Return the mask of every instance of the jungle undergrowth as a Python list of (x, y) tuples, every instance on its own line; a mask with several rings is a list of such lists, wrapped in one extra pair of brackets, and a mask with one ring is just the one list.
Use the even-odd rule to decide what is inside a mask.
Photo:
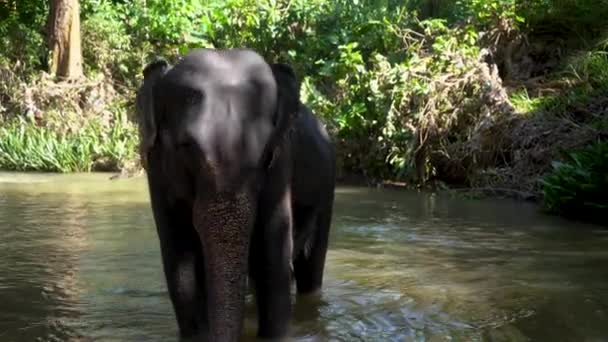
[(608, 87), (606, 48), (608, 4), (604, 1), (496, 0), (432, 1), (440, 6), (430, 7), (427, 0), (411, 0), (398, 5), (391, 1), (261, 1), (239, 0), (201, 2), (188, 0), (177, 3), (166, 0), (81, 0), (82, 34), (86, 79), (73, 83), (57, 82), (45, 73), (47, 65), (42, 34), (46, 5), (30, 0), (24, 0), (0, 24), (0, 112), (1, 121), (0, 168), (19, 170), (50, 170), (59, 172), (138, 169), (137, 132), (133, 116), (133, 101), (144, 64), (158, 55), (174, 61), (179, 54), (198, 47), (250, 47), (270, 60), (291, 63), (302, 81), (302, 98), (325, 122), (337, 144), (339, 177), (360, 176), (372, 182), (391, 180), (419, 187), (485, 189), (492, 193), (503, 191), (521, 198), (542, 199), (542, 178), (552, 170), (551, 162), (560, 158), (562, 150), (577, 149), (606, 135), (606, 95)]

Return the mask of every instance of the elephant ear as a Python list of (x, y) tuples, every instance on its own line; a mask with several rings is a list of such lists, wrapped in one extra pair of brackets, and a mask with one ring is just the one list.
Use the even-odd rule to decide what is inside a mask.
[(157, 114), (154, 107), (154, 87), (156, 83), (169, 69), (169, 63), (165, 60), (159, 58), (145, 66), (142, 72), (144, 77), (143, 82), (138, 91), (136, 97), (136, 108), (138, 124), (140, 136), (140, 153), (144, 168), (147, 168), (147, 156), (149, 151), (155, 143), (157, 136)]
[(267, 146), (267, 151), (269, 158), (267, 161), (267, 167), (270, 168), (282, 143), (286, 137), (290, 127), (297, 116), (300, 108), (300, 85), (294, 70), (291, 66), (281, 63), (273, 63), (271, 67), (277, 86), (277, 108), (273, 118), (274, 131), (270, 141)]
[(300, 84), (296, 75), (292, 67), (287, 64), (281, 63), (275, 63), (270, 65), (277, 87), (277, 108), (272, 119), (274, 130), (269, 142), (266, 146), (265, 156), (265, 161), (266, 168), (271, 168), (275, 159), (277, 154), (285, 141), (290, 128), (297, 116), (300, 109)]
[(270, 65), (277, 85), (278, 98), (277, 96), (278, 103), (277, 110), (273, 119), (273, 123), (278, 131), (282, 133), (288, 128), (298, 114), (300, 103), (300, 85), (294, 70), (291, 66), (281, 63), (277, 63)]

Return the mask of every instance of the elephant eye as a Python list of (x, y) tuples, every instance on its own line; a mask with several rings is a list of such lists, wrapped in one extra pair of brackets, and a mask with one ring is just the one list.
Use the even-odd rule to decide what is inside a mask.
[(187, 96), (185, 101), (187, 105), (190, 105), (195, 104), (199, 101), (198, 100), (195, 96)]
[(259, 80), (255, 79), (250, 79), (249, 82), (249, 84), (251, 88), (256, 94), (260, 94), (264, 88), (264, 86)]
[(184, 93), (185, 97), (185, 104), (188, 105), (194, 105), (199, 103), (203, 101), (204, 97), (204, 93), (201, 91), (190, 89)]
[(179, 139), (177, 143), (177, 147), (187, 149), (192, 148), (196, 146), (196, 142), (192, 138), (188, 136), (184, 136)]

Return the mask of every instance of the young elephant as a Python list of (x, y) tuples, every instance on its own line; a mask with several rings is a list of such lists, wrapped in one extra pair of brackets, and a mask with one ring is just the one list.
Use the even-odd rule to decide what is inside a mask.
[(247, 275), (253, 282), (259, 317), (258, 336), (264, 338), (286, 337), (291, 316), (290, 285), (294, 277), (298, 293), (312, 293), (321, 289), (334, 198), (335, 178), (335, 154), (333, 145), (321, 124), (299, 100), (299, 84), (291, 67), (284, 64), (269, 64), (257, 53), (244, 49), (225, 50), (199, 49), (190, 52), (172, 67), (162, 59), (149, 64), (143, 70), (144, 80), (137, 94), (137, 109), (141, 138), (140, 154), (147, 173), (151, 204), (159, 238), (164, 271), (181, 338), (198, 337), (214, 341), (237, 341), (242, 331)]

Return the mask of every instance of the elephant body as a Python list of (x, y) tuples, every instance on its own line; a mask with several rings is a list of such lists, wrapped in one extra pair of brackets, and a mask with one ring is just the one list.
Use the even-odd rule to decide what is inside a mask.
[(292, 312), (290, 288), (294, 278), (298, 294), (314, 293), (321, 289), (333, 207), (335, 183), (335, 150), (327, 132), (311, 111), (299, 101), (299, 84), (291, 67), (284, 64), (269, 64), (254, 51), (243, 49), (223, 50), (199, 49), (190, 52), (173, 66), (162, 60), (151, 63), (143, 70), (144, 80), (137, 94), (137, 109), (141, 140), (140, 151), (147, 177), (151, 204), (160, 244), (164, 272), (181, 338), (199, 337), (213, 341), (236, 341), (241, 336), (247, 275), (252, 282), (258, 311), (258, 337), (281, 338), (287, 335)]
[(328, 134), (319, 121), (305, 105), (300, 108), (300, 115), (295, 119), (291, 148), (294, 162), (291, 185), (292, 191), (292, 205), (294, 221), (293, 254), (294, 272), (298, 293), (311, 293), (321, 288), (329, 230), (333, 209), (335, 182), (335, 151)]

